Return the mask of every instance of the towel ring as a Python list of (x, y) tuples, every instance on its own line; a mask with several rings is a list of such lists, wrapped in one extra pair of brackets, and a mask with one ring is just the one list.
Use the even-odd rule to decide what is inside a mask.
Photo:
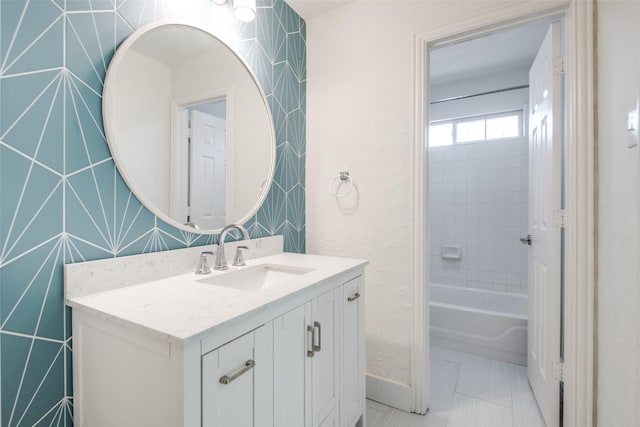
[[(353, 189), (354, 183), (352, 179), (347, 171), (342, 171), (339, 175), (334, 177), (331, 181), (329, 187), (329, 191), (333, 196), (337, 198), (344, 197), (351, 193)], [(345, 192), (340, 194), (338, 192), (340, 185), (348, 180), (349, 186)], [(334, 186), (336, 187), (334, 191)], [(338, 184), (336, 185), (336, 181)]]

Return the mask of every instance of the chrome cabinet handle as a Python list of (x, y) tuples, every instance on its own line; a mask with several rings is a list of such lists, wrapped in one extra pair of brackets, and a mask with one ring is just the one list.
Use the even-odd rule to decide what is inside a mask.
[(360, 293), (357, 292), (351, 296), (347, 298), (348, 302), (351, 302), (356, 300), (361, 296)]
[(255, 361), (250, 359), (245, 362), (244, 367), (234, 373), (230, 375), (225, 375), (219, 378), (219, 382), (222, 384), (229, 384), (236, 379), (248, 371), (252, 369), (255, 365)]
[(307, 356), (310, 357), (314, 357), (314, 353), (315, 347), (314, 348), (315, 336), (315, 330), (313, 326), (309, 325), (307, 327), (307, 332), (309, 340), (308, 346), (309, 350), (307, 352)]
[(521, 243), (531, 246), (532, 242), (532, 236), (530, 235), (526, 235), (528, 236), (519, 239)]
[(316, 327), (318, 330), (318, 344), (316, 347), (315, 342), (315, 338), (313, 344), (313, 350), (316, 352), (320, 352), (321, 350), (321, 326), (320, 322), (314, 321), (314, 327), (313, 325), (314, 330)]

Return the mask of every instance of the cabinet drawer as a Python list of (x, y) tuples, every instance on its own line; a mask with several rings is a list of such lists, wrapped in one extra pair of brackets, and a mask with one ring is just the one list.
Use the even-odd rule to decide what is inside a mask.
[(202, 427), (271, 427), (271, 411), (272, 403), (269, 391), (271, 387), (270, 375), (271, 370), (270, 345), (271, 325), (269, 324), (236, 339), (202, 356)]

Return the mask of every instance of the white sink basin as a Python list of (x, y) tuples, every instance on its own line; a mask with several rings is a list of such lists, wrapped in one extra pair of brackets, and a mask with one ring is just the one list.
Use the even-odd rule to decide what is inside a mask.
[(238, 270), (212, 276), (202, 279), (196, 281), (203, 283), (246, 291), (256, 291), (262, 289), (273, 287), (310, 272), (314, 270), (311, 269), (285, 265), (269, 264), (263, 264), (255, 266), (248, 266)]

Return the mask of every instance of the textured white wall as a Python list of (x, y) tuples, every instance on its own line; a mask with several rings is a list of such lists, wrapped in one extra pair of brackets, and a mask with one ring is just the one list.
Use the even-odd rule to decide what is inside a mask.
[[(413, 33), (477, 14), (494, 7), (495, 2), (366, 2), (354, 4), (308, 22), (307, 179), (307, 247), (309, 252), (363, 257), (372, 260), (367, 272), (367, 369), (370, 373), (409, 384), (411, 318), (413, 304), (410, 278), (410, 258), (411, 212), (409, 183), (411, 179), (411, 131), (413, 108)], [(640, 48), (637, 42), (640, 37), (640, 1), (598, 0), (598, 83), (599, 87), (598, 196), (598, 420), (598, 426), (640, 426), (640, 388), (638, 377), (640, 366), (640, 300), (638, 263), (639, 211), (639, 149), (629, 150), (624, 146), (626, 111), (632, 108), (640, 88)], [(326, 192), (330, 179), (347, 167), (358, 184), (358, 196), (338, 202)]]
[[(311, 253), (332, 254), (370, 259), (366, 280), (367, 291), (366, 312), (367, 369), (370, 374), (410, 385), (410, 357), (413, 311), (413, 295), (411, 250), (412, 228), (412, 157), (414, 46), (415, 33), (486, 12), (512, 2), (442, 1), (364, 1), (351, 4), (307, 22), (308, 73), (307, 96), (307, 162), (306, 175), (307, 251)], [(357, 184), (357, 191), (338, 201), (328, 193), (329, 182), (340, 170), (348, 170)]]
[(630, 149), (626, 148), (626, 115), (635, 105), (640, 89), (640, 26), (640, 1), (598, 1), (598, 130), (598, 166), (599, 170), (598, 221), (598, 384), (598, 426), (640, 426), (640, 347), (640, 330), (638, 324), (640, 313), (640, 277), (639, 268), (640, 252), (638, 240), (639, 216), (639, 148)]
[[(169, 67), (158, 61), (133, 50), (129, 50), (126, 61), (122, 61), (118, 76), (120, 84), (116, 88), (115, 98), (118, 102), (118, 107), (113, 109), (115, 115), (114, 126), (119, 137), (118, 147), (123, 163), (133, 162), (126, 168), (131, 182), (136, 182), (148, 199), (163, 212), (169, 212), (169, 198), (170, 146), (171, 112), (169, 104), (171, 71)], [(142, 157), (146, 162), (139, 162)]]

